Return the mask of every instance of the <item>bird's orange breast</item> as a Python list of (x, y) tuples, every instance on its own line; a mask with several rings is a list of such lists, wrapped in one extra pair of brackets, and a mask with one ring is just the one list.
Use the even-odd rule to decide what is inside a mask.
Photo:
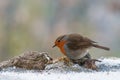
[(61, 41), (61, 43), (60, 41), (58, 45), (57, 45), (60, 49), (63, 54), (66, 55), (65, 48), (64, 50), (64, 46), (66, 42), (67, 41)]

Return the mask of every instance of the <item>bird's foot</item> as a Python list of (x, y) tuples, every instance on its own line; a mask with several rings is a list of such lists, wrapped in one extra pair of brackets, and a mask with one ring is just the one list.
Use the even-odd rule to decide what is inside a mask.
[(96, 70), (98, 69), (97, 64), (96, 66), (95, 62), (102, 62), (100, 60), (94, 59), (89, 59), (85, 60), (83, 67), (84, 65), (84, 67), (89, 69)]
[(50, 64), (54, 64), (59, 62), (63, 62), (65, 64), (63, 65), (70, 66), (73, 64), (69, 58), (65, 56), (64, 56), (62, 57), (61, 57), (51, 61)]

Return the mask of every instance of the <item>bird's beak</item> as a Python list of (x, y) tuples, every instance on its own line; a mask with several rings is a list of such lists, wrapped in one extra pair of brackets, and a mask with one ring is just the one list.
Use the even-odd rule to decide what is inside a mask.
[(52, 48), (56, 47), (56, 44), (52, 46)]

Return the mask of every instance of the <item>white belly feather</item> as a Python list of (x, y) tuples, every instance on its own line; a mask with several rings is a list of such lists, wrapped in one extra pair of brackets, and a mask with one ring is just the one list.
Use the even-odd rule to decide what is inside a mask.
[(80, 59), (86, 55), (87, 53), (88, 55), (89, 50), (87, 49), (82, 50), (80, 49), (75, 51), (73, 50), (68, 49), (66, 45), (64, 46), (66, 53), (67, 57), (71, 59)]

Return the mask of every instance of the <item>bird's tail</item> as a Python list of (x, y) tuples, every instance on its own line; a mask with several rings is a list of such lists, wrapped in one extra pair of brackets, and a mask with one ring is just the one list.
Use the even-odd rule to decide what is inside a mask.
[(98, 48), (106, 50), (108, 50), (109, 52), (110, 48), (102, 46), (96, 44), (92, 44), (92, 46)]

